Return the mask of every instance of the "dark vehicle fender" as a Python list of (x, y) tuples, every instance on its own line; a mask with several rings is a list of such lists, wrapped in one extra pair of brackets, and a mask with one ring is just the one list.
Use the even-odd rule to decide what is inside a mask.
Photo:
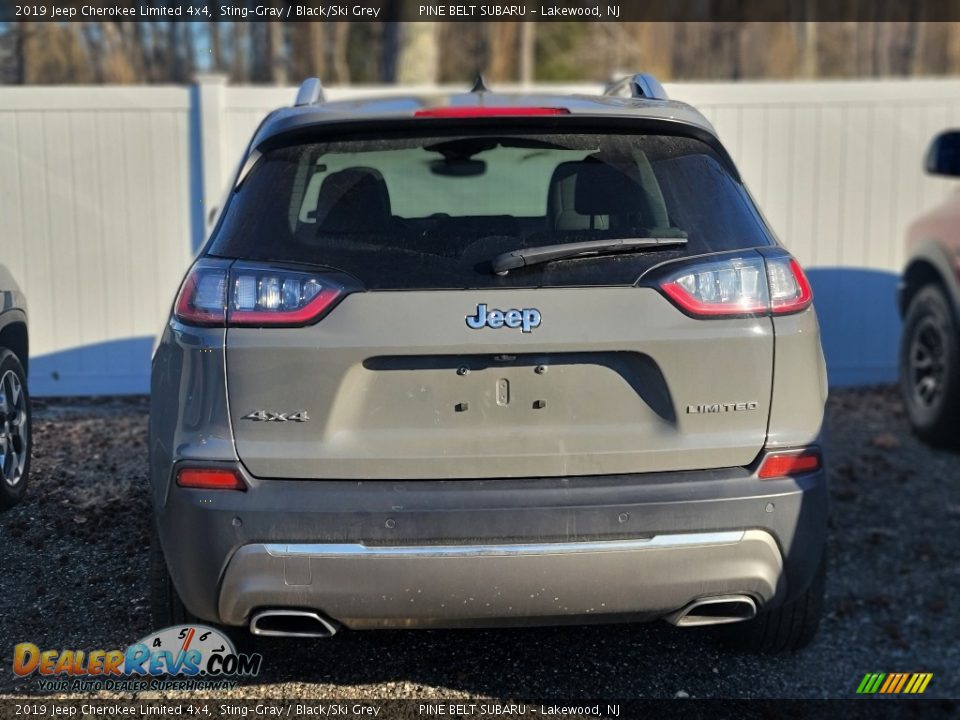
[(940, 242), (933, 238), (928, 238), (915, 246), (898, 287), (897, 305), (902, 317), (904, 316), (914, 295), (925, 285), (935, 282), (944, 287), (955, 309), (960, 307), (960, 268), (955, 267), (953, 260)]
[[(0, 311), (0, 346), (6, 347), (16, 354), (26, 372), (28, 372), (29, 347), (26, 312), (18, 308)], [(8, 303), (16, 303), (17, 299), (13, 297), (14, 293), (5, 291), (1, 293), (3, 297), (3, 307), (9, 307)]]

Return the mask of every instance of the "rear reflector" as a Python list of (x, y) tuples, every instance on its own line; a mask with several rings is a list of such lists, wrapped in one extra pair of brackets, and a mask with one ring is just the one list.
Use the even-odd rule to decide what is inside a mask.
[(822, 468), (820, 451), (813, 448), (799, 452), (772, 454), (767, 455), (762, 462), (757, 476), (761, 479), (767, 479), (787, 477), (813, 472)]
[(569, 110), (564, 108), (544, 107), (497, 107), (475, 106), (454, 106), (419, 110), (414, 113), (414, 117), (425, 118), (465, 118), (488, 117), (533, 116), (552, 116), (569, 114)]
[(181, 487), (201, 489), (246, 491), (247, 487), (241, 477), (234, 471), (226, 469), (202, 468), (190, 468), (177, 471), (177, 485)]

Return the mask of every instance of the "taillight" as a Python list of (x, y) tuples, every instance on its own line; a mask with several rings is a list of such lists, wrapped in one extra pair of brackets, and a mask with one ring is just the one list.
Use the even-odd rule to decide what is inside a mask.
[(479, 106), (451, 106), (420, 110), (415, 112), (414, 116), (420, 118), (465, 118), (488, 117), (547, 116), (565, 115), (570, 113), (567, 108), (547, 107), (501, 107)]
[(178, 319), (189, 324), (213, 326), (302, 326), (318, 321), (348, 292), (344, 284), (332, 277), (322, 274), (246, 264), (234, 266), (231, 270), (219, 260), (201, 260), (191, 269), (177, 300), (175, 314)]
[(174, 313), (177, 319), (187, 324), (207, 326), (223, 326), (225, 322), (227, 274), (229, 263), (215, 260), (199, 260), (190, 270), (181, 288), (176, 301)]
[(813, 447), (807, 450), (768, 454), (761, 463), (758, 473), (759, 479), (769, 479), (787, 477), (804, 474), (820, 470), (822, 466), (821, 452)]
[(797, 312), (805, 309), (811, 304), (813, 296), (811, 287), (800, 265), (795, 259), (787, 257), (767, 258), (767, 271), (771, 310), (775, 314), (787, 314)]
[(230, 326), (303, 325), (320, 319), (344, 293), (344, 287), (331, 279), (311, 273), (263, 268), (244, 267), (233, 269), (230, 274), (229, 301), (227, 309), (227, 321)]
[(215, 468), (186, 468), (178, 471), (176, 479), (177, 485), (181, 487), (198, 489), (246, 491), (247, 487), (240, 475), (234, 470)]
[(766, 312), (769, 306), (762, 257), (753, 257), (716, 260), (685, 268), (680, 275), (660, 286), (673, 301), (690, 314), (704, 316), (753, 314)]
[(753, 256), (715, 259), (685, 267), (660, 284), (661, 289), (676, 305), (689, 314), (704, 317), (794, 313), (807, 308), (812, 302), (811, 287), (798, 262), (789, 256), (765, 257)]

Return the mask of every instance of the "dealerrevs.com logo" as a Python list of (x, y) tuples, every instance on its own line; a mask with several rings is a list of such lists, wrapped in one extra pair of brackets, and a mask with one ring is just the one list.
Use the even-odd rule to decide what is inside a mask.
[(178, 689), (228, 689), (236, 686), (236, 677), (253, 677), (259, 673), (262, 661), (261, 654), (238, 654), (230, 639), (215, 629), (201, 625), (170, 626), (147, 636), (123, 650), (102, 650), (40, 649), (37, 645), (27, 642), (17, 644), (14, 649), (13, 671), (20, 678), (36, 676), (43, 692), (108, 690), (127, 691)]

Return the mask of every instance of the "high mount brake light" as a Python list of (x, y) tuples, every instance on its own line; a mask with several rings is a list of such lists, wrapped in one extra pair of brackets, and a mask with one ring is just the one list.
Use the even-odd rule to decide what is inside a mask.
[(712, 260), (685, 267), (659, 286), (676, 305), (689, 314), (698, 317), (713, 317), (768, 314), (780, 315), (798, 312), (807, 308), (812, 303), (812, 289), (798, 262), (789, 256), (766, 257), (752, 256)]
[(759, 479), (768, 479), (795, 476), (820, 470), (822, 466), (821, 452), (813, 447), (799, 452), (775, 453), (768, 454), (761, 463), (758, 473)]
[(177, 485), (181, 487), (198, 489), (247, 491), (247, 485), (235, 470), (216, 468), (185, 468), (178, 471), (176, 479)]
[(175, 316), (184, 323), (196, 325), (227, 327), (301, 326), (316, 322), (348, 292), (343, 285), (327, 275), (268, 267), (245, 266), (229, 269), (223, 262), (200, 260), (192, 268), (183, 285), (175, 305)]
[(543, 107), (498, 107), (476, 106), (452, 106), (419, 110), (414, 113), (415, 118), (460, 118), (493, 117), (542, 116), (568, 115), (570, 111), (565, 108)]

